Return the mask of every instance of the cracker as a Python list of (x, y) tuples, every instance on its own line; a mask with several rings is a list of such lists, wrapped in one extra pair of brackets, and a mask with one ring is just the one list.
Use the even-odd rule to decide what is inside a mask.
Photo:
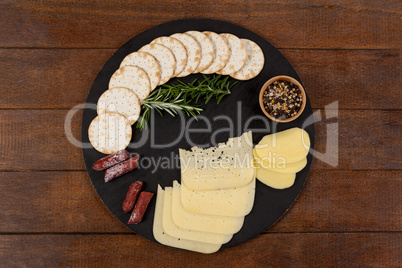
[(247, 57), (247, 51), (245, 46), (243, 42), (236, 36), (232, 34), (226, 33), (222, 33), (224, 34), (220, 34), (227, 42), (230, 50), (230, 54), (229, 59), (225, 66), (221, 70), (217, 72), (223, 75), (228, 75), (235, 72), (239, 71), (244, 65), (246, 61)]
[(171, 78), (172, 78), (175, 70), (176, 62), (173, 52), (170, 49), (163, 45), (154, 43), (152, 44), (148, 44), (142, 47), (139, 51), (147, 52), (148, 53), (155, 57), (155, 58), (158, 62), (160, 67), (161, 77), (159, 82), (159, 86), (165, 83)]
[(88, 132), (89, 140), (93, 147), (98, 151), (105, 154), (112, 154), (126, 148), (130, 142), (132, 135), (132, 130), (130, 122), (127, 118), (122, 115), (118, 113), (104, 113), (97, 116), (91, 123), (89, 127)]
[(187, 59), (187, 51), (183, 44), (178, 40), (174, 38), (170, 37), (163, 36), (155, 39), (150, 43), (155, 43), (163, 45), (171, 49), (175, 57), (176, 63), (175, 70), (173, 76), (177, 76), (180, 72), (182, 72), (186, 65)]
[(102, 94), (98, 100), (97, 105), (97, 113), (101, 114), (109, 112), (116, 112), (125, 116), (129, 120), (132, 126), (138, 119), (141, 111), (141, 104), (139, 99), (137, 95), (132, 91), (126, 88), (121, 88), (116, 87), (107, 90)]
[(245, 44), (247, 51), (247, 57), (245, 65), (237, 72), (230, 74), (230, 76), (236, 79), (241, 80), (247, 80), (251, 79), (255, 77), (260, 73), (263, 68), (265, 60), (263, 52), (259, 46), (254, 42), (250, 40), (246, 39), (241, 39), (241, 41)]
[(205, 31), (207, 32), (202, 32), (207, 36), (208, 36), (212, 43), (214, 48), (214, 57), (212, 62), (210, 66), (201, 72), (201, 73), (206, 74), (210, 74), (215, 73), (223, 68), (226, 64), (228, 60), (230, 55), (229, 50), (227, 43), (224, 39), (224, 38), (217, 34), (213, 32)]
[(124, 87), (129, 89), (135, 93), (139, 98), (141, 100), (145, 98), (149, 95), (150, 91), (150, 81), (148, 76), (146, 72), (142, 69), (138, 67), (134, 66), (125, 66), (120, 68), (114, 73), (110, 79), (109, 84), (109, 88), (120, 87)]
[(214, 48), (212, 43), (210, 39), (204, 34), (198, 31), (188, 31), (185, 33), (189, 35), (192, 37), (197, 41), (201, 48), (201, 57), (200, 62), (197, 68), (193, 73), (198, 73), (204, 70), (210, 66), (213, 60), (214, 56)]
[(144, 52), (133, 52), (125, 57), (122, 62), (121, 61), (120, 67), (128, 66), (128, 65), (132, 66), (136, 66), (142, 68), (147, 74), (150, 80), (150, 91), (154, 90), (159, 83), (160, 79), (160, 69), (159, 65), (157, 61), (153, 56), (148, 53)]
[(197, 68), (200, 62), (201, 56), (201, 50), (200, 46), (196, 40), (192, 37), (189, 35), (181, 33), (177, 33), (170, 36), (171, 37), (175, 38), (181, 42), (182, 42), (185, 47), (187, 51), (188, 58), (187, 59), (186, 65), (183, 71), (176, 76), (178, 77), (183, 77), (188, 75), (194, 72)]

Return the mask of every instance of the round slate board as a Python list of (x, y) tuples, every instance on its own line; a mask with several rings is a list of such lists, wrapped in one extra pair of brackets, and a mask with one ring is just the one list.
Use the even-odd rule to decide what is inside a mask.
[[(87, 171), (94, 187), (107, 208), (126, 226), (143, 237), (157, 243), (153, 236), (153, 220), (156, 197), (153, 198), (141, 223), (136, 225), (127, 225), (131, 213), (124, 214), (121, 207), (129, 186), (134, 180), (144, 180), (143, 190), (156, 193), (158, 183), (163, 187), (172, 185), (173, 180), (180, 180), (180, 169), (178, 161), (178, 148), (190, 149), (192, 146), (209, 147), (225, 141), (230, 137), (236, 137), (248, 130), (253, 130), (253, 140), (255, 145), (264, 135), (294, 127), (303, 127), (310, 135), (311, 147), (314, 148), (315, 133), (312, 118), (312, 109), (308, 96), (305, 110), (299, 118), (292, 122), (284, 124), (276, 124), (265, 117), (260, 109), (258, 99), (260, 89), (267, 80), (278, 75), (288, 75), (301, 82), (296, 72), (284, 56), (268, 42), (249, 30), (227, 22), (207, 19), (185, 19), (162, 24), (152, 28), (134, 37), (116, 51), (103, 67), (94, 81), (87, 99), (82, 122), (83, 155)], [(125, 56), (136, 51), (158, 37), (189, 31), (187, 30), (212, 31), (218, 33), (231, 33), (241, 38), (247, 38), (257, 43), (265, 54), (265, 66), (256, 78), (246, 81), (238, 81), (231, 91), (230, 95), (224, 97), (219, 105), (214, 99), (202, 106), (203, 110), (198, 120), (188, 117), (173, 117), (167, 114), (163, 116), (155, 113), (147, 130), (140, 131), (133, 126), (133, 137), (127, 150), (140, 155), (139, 168), (108, 183), (104, 182), (104, 172), (93, 171), (92, 166), (95, 161), (105, 156), (89, 145), (88, 132), (89, 123), (97, 116), (96, 103), (101, 94), (107, 90), (110, 77), (117, 69)], [(264, 231), (277, 221), (289, 208), (300, 193), (308, 175), (313, 155), (309, 154), (307, 166), (297, 174), (295, 184), (290, 188), (282, 190), (273, 189), (257, 181), (254, 207), (250, 214), (246, 216), (243, 227), (223, 248), (234, 246), (254, 237)], [(194, 74), (180, 79), (185, 82), (190, 82), (196, 79), (202, 79), (201, 74)], [(175, 83), (175, 79), (171, 79), (168, 83)]]

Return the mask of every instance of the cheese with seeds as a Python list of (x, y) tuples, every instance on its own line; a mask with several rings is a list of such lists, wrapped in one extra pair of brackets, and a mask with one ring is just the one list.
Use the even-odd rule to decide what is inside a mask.
[(222, 234), (207, 232), (203, 232), (197, 231), (190, 229), (183, 229), (178, 226), (173, 222), (172, 215), (172, 194), (173, 190), (172, 187), (165, 187), (164, 199), (163, 216), (163, 228), (166, 234), (181, 239), (185, 239), (200, 242), (215, 244), (219, 244), (220, 245), (229, 242), (233, 235), (231, 234)]
[(191, 213), (211, 215), (230, 216), (238, 217), (240, 216), (244, 216), (250, 213), (254, 203), (255, 191), (255, 178), (250, 183), (244, 186), (232, 188), (216, 190), (198, 191), (190, 189), (183, 184), (181, 186), (181, 194), (182, 204), (185, 209)]
[(254, 177), (253, 156), (252, 149), (253, 145), (251, 132), (245, 132), (241, 137), (231, 138), (226, 144), (220, 144), (218, 148), (213, 147), (206, 149), (197, 148), (195, 147), (190, 151), (179, 149), (181, 168), (181, 179), (183, 184), (190, 189), (195, 190), (209, 190), (230, 188), (243, 186), (251, 182)]
[(163, 228), (163, 220), (164, 198), (164, 191), (159, 184), (158, 186), (156, 202), (153, 226), (153, 233), (155, 240), (164, 245), (165, 245), (181, 249), (193, 251), (208, 254), (216, 252), (220, 249), (221, 245), (193, 241), (191, 240), (181, 239), (173, 237), (167, 234), (166, 233)]
[(173, 181), (172, 206), (172, 218), (174, 223), (180, 228), (185, 229), (203, 232), (208, 232), (220, 234), (233, 234), (239, 232), (243, 224), (244, 220), (244, 216), (238, 217), (225, 216), (215, 215), (208, 215), (192, 213), (184, 209), (181, 199), (181, 186), (177, 181)]

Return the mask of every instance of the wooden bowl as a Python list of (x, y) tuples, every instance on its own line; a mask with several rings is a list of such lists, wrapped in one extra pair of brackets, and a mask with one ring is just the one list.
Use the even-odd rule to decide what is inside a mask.
[[(295, 79), (291, 77), (282, 75), (281, 76), (277, 76), (270, 79), (262, 86), (259, 96), (259, 99), (260, 107), (264, 114), (270, 119), (277, 122), (283, 123), (287, 123), (292, 121), (296, 119), (301, 115), (305, 108), (306, 102), (306, 94), (304, 89), (302, 85)], [(264, 92), (269, 85), (278, 80), (282, 80), (286, 81), (291, 82), (299, 88), (301, 92), (302, 96), (302, 106), (298, 113), (294, 116), (286, 119), (278, 119), (271, 115), (265, 110), (263, 100), (263, 96)]]

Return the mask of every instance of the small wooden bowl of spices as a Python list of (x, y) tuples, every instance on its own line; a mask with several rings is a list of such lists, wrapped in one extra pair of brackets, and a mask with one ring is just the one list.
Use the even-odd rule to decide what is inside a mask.
[(294, 78), (287, 76), (277, 76), (268, 80), (261, 89), (259, 99), (260, 106), (265, 115), (272, 120), (282, 123), (290, 122), (298, 118), (305, 108), (306, 102), (306, 94), (304, 89), (300, 83)]

